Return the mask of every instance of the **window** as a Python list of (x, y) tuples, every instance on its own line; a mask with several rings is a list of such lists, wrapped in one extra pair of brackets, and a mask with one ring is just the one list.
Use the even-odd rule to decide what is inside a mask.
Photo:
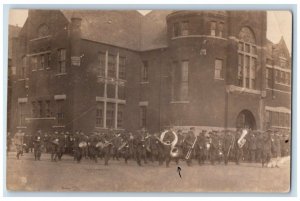
[(60, 49), (58, 52), (59, 56), (58, 57), (58, 62), (59, 64), (58, 69), (58, 73), (61, 74), (66, 73), (66, 50), (64, 49)]
[(115, 98), (115, 88), (116, 88), (114, 84), (107, 84), (107, 97), (110, 98)]
[(285, 58), (280, 58), (280, 67), (283, 68), (288, 68), (287, 61)]
[(210, 22), (210, 35), (212, 36), (216, 36), (216, 22)]
[(218, 35), (219, 37), (223, 37), (223, 36), (224, 22), (223, 24), (222, 22), (218, 24)]
[(46, 100), (45, 103), (45, 115), (46, 117), (50, 117), (51, 116), (50, 105), (50, 100)]
[(175, 61), (173, 62), (172, 77), (172, 81), (173, 85), (172, 92), (172, 97), (174, 101), (184, 101), (188, 100), (188, 90), (189, 72), (188, 73), (189, 65), (189, 61), (182, 61), (179, 66), (179, 62)]
[(64, 109), (63, 111), (65, 101), (63, 100), (56, 100), (57, 111), (56, 114), (57, 124), (59, 125), (63, 125), (64, 121), (64, 111), (63, 113)]
[(22, 56), (22, 64), (20, 72), (20, 78), (25, 79), (26, 77), (26, 73), (27, 63), (27, 59), (25, 55), (23, 58)]
[(116, 56), (114, 55), (109, 54), (108, 57), (108, 77), (113, 78), (117, 77), (116, 76)]
[(42, 101), (38, 101), (38, 117), (43, 117), (43, 106)]
[(189, 22), (187, 21), (185, 21), (181, 23), (181, 35), (183, 36), (185, 36), (189, 35)]
[(272, 84), (273, 86), (272, 81), (272, 69), (267, 68), (266, 71), (267, 86), (267, 88), (271, 88), (269, 89), (273, 88)]
[(19, 114), (19, 126), (24, 126), (25, 124), (25, 116), (26, 118), (25, 111), (25, 103), (21, 102), (23, 103), (19, 103), (18, 107), (19, 106), (18, 110)]
[(106, 127), (109, 128), (114, 128), (114, 123), (115, 117), (114, 119), (115, 109), (115, 104), (113, 103), (107, 103), (106, 118)]
[(239, 37), (240, 41), (238, 45), (238, 54), (239, 52), (238, 61), (238, 76), (237, 74), (238, 86), (239, 86), (251, 89), (255, 89), (256, 87), (256, 75), (257, 57), (255, 41), (255, 37), (252, 31), (247, 27), (243, 27), (239, 33)]
[(38, 30), (38, 37), (44, 37), (49, 35), (49, 29), (47, 25), (44, 24), (40, 26)]
[(148, 61), (143, 61), (143, 64), (141, 70), (141, 82), (148, 82)]
[(99, 53), (98, 54), (98, 76), (104, 77), (105, 75), (105, 62), (106, 54), (101, 52)]
[(47, 57), (47, 62), (46, 66), (48, 69), (51, 65), (51, 55), (52, 54), (48, 53), (46, 59)]
[(219, 59), (216, 59), (215, 62), (215, 73), (214, 78), (217, 79), (222, 79), (224, 78), (223, 73), (223, 60)]
[(125, 96), (125, 87), (121, 85), (119, 85), (118, 88), (118, 99), (126, 100), (124, 99), (126, 99)]
[(125, 79), (123, 80), (127, 79), (125, 78), (126, 76), (125, 71), (126, 73), (126, 58), (124, 57), (119, 57), (119, 79)]
[(118, 109), (117, 124), (117, 128), (123, 128), (124, 114), (123, 116), (124, 112), (124, 105), (120, 104), (118, 104)]
[(147, 106), (141, 106), (140, 109), (140, 127), (142, 128), (146, 128), (147, 124)]
[(178, 22), (177, 22), (173, 24), (173, 35), (174, 37), (178, 37), (180, 34), (180, 26)]
[(37, 58), (38, 57), (34, 56), (32, 57), (31, 58), (31, 62), (32, 70), (37, 70)]
[(97, 127), (101, 127), (105, 126), (103, 124), (103, 118), (104, 108), (104, 104), (103, 102), (99, 102), (97, 103), (96, 114), (96, 125)]
[(36, 102), (34, 101), (32, 101), (32, 115), (33, 119), (35, 117), (37, 117), (36, 108)]
[(40, 64), (39, 68), (42, 69), (46, 68), (45, 67), (45, 55), (41, 55), (40, 58)]
[(266, 120), (266, 125), (270, 127), (266, 127), (268, 128), (273, 127), (290, 127), (290, 122), (291, 124), (290, 118), (291, 120), (291, 114), (287, 113), (271, 111), (266, 111), (265, 122)]

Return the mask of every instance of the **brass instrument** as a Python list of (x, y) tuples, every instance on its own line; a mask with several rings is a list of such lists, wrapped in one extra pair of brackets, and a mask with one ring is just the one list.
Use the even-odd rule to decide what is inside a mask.
[(177, 141), (178, 143), (178, 138), (177, 134), (173, 131), (170, 131), (173, 134), (175, 138), (174, 139), (172, 142), (164, 142), (163, 140), (166, 133), (169, 132), (169, 130), (164, 131), (161, 135), (160, 138), (161, 139), (159, 139), (162, 144), (169, 146), (171, 146), (170, 155), (170, 156), (174, 158), (179, 157), (179, 150), (177, 146), (176, 148)]
[(241, 148), (242, 148), (246, 142), (245, 136), (248, 134), (248, 131), (245, 129), (242, 130), (242, 135), (240, 137), (237, 142), (240, 149)]
[(193, 146), (189, 148), (191, 149), (189, 149), (186, 156), (185, 157), (186, 161), (187, 160), (189, 159), (194, 148), (195, 144), (197, 140), (197, 137), (195, 137), (195, 139), (192, 145)]

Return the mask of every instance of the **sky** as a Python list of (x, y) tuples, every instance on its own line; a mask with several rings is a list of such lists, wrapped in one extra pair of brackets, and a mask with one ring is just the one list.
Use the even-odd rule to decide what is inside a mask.
[[(290, 12), (286, 11), (267, 11), (267, 38), (274, 43), (278, 43), (281, 37), (282, 35), (291, 54), (292, 29), (292, 16)], [(23, 23), (24, 24), (28, 14), (28, 10), (21, 10), (15, 9), (17, 10), (12, 10), (10, 11), (9, 20), (9, 24), (14, 25), (23, 26)], [(152, 11), (150, 10), (138, 10), (141, 14), (145, 15)]]

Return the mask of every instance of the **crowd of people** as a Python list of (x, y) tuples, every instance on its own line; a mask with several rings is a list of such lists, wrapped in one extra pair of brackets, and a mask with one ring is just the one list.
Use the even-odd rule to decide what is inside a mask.
[(104, 164), (108, 165), (109, 160), (119, 160), (124, 159), (126, 164), (129, 160), (134, 160), (140, 166), (149, 162), (156, 162), (160, 165), (165, 164), (167, 168), (172, 160), (178, 164), (181, 161), (185, 161), (189, 167), (196, 162), (200, 165), (207, 163), (214, 165), (224, 163), (226, 166), (230, 161), (236, 163), (237, 165), (241, 162), (261, 163), (262, 167), (267, 167), (271, 160), (275, 161), (271, 167), (279, 167), (277, 162), (281, 156), (290, 156), (290, 134), (278, 130), (256, 131), (241, 129), (235, 131), (227, 130), (219, 131), (209, 130), (211, 131), (203, 130), (199, 133), (195, 133), (195, 128), (191, 127), (187, 133), (180, 130), (175, 131), (171, 128), (162, 133), (149, 133), (144, 129), (134, 133), (128, 132), (118, 132), (112, 130), (106, 133), (96, 131), (87, 135), (81, 131), (69, 132), (61, 132), (47, 133), (40, 130), (33, 134), (25, 133), (20, 130), (13, 136), (8, 136), (8, 144), (15, 144), (17, 152), (16, 156), (19, 160), (24, 153), (33, 153), (35, 160), (40, 161), (43, 153), (49, 153), (51, 156), (50, 160), (54, 162), (62, 160), (64, 155), (73, 155), (74, 161), (81, 162), (83, 158), (89, 159), (98, 162), (98, 160), (104, 160)]

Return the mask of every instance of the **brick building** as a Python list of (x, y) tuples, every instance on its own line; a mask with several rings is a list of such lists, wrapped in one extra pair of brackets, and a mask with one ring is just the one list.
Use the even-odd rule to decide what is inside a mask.
[(265, 11), (153, 11), (144, 17), (136, 11), (31, 10), (18, 38), (19, 47), (16, 54), (17, 74), (18, 79), (13, 86), (12, 94), (13, 100), (12, 129), (23, 129), (28, 132), (35, 132), (38, 128), (47, 131), (61, 130), (90, 132), (96, 129), (103, 130), (112, 129), (133, 131), (144, 127), (155, 133), (168, 125), (185, 129), (194, 126), (198, 129), (208, 128), (217, 129), (244, 127), (255, 129), (265, 129), (271, 127), (290, 130), (291, 92), (291, 59), (283, 38), (278, 44), (272, 44), (266, 37), (267, 16)]

